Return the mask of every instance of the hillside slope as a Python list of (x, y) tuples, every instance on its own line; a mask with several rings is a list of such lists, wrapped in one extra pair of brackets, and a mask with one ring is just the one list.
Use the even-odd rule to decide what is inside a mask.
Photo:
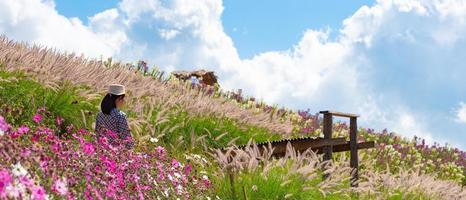
[[(360, 140), (377, 141), (376, 149), (359, 151), (361, 166), (361, 183), (359, 188), (349, 188), (349, 162), (347, 153), (335, 154), (329, 179), (322, 180), (321, 158), (310, 152), (298, 156), (290, 149), (286, 158), (272, 159), (269, 154), (261, 154), (255, 149), (239, 150), (234, 148), (235, 154), (216, 152), (216, 148), (245, 143), (251, 139), (258, 141), (274, 140), (294, 136), (321, 136), (321, 119), (316, 115), (305, 112), (282, 111), (266, 105), (258, 105), (250, 101), (238, 101), (238, 96), (230, 97), (221, 92), (210, 95), (174, 80), (159, 79), (159, 73), (149, 74), (109, 62), (91, 61), (37, 47), (31, 47), (2, 38), (0, 45), (0, 129), (5, 133), (0, 138), (0, 151), (9, 158), (0, 160), (1, 181), (7, 186), (17, 186), (16, 179), (6, 179), (16, 170), (25, 167), (36, 183), (30, 187), (30, 193), (41, 187), (46, 193), (57, 197), (61, 195), (54, 183), (62, 184), (60, 176), (76, 182), (67, 182), (71, 193), (79, 198), (118, 197), (124, 198), (135, 194), (127, 193), (133, 188), (138, 188), (139, 195), (146, 199), (175, 198), (156, 191), (168, 191), (179, 198), (194, 199), (218, 198), (225, 199), (448, 199), (466, 199), (465, 189), (466, 152), (454, 148), (425, 145), (421, 138), (405, 139), (386, 131), (378, 133), (370, 129), (359, 128)], [(134, 150), (114, 149), (113, 153), (92, 132), (92, 126), (99, 103), (107, 83), (114, 80), (129, 86), (131, 99), (127, 108), (137, 145)], [(113, 189), (96, 183), (106, 176), (98, 171), (70, 171), (71, 168), (83, 169), (83, 163), (106, 166), (116, 176), (164, 176), (164, 180), (155, 184), (145, 177), (139, 182), (129, 182), (121, 193), (112, 193)], [(112, 166), (127, 166), (128, 159), (120, 156), (130, 154), (130, 160), (147, 155), (150, 159), (138, 174), (113, 169)], [(184, 183), (182, 193), (175, 194), (180, 183), (160, 172), (171, 165), (178, 170), (170, 171), (172, 178), (188, 171), (185, 178), (202, 182), (202, 186)], [(44, 162), (56, 167), (63, 161), (56, 157), (57, 147), (62, 153), (78, 152), (71, 157), (76, 166), (65, 165), (46, 173)], [(335, 136), (348, 136), (348, 126), (343, 123), (334, 123)], [(31, 150), (31, 159), (13, 156)], [(139, 184), (146, 185), (148, 189), (140, 189)], [(62, 149), (58, 143), (63, 143), (66, 148)], [(0, 196), (4, 190), (0, 186)], [(162, 151), (165, 158), (159, 156)], [(159, 164), (159, 169), (152, 169)]]
[[(281, 120), (264, 112), (258, 112), (252, 109), (242, 109), (237, 105), (221, 96), (215, 98), (211, 98), (207, 95), (202, 95), (189, 89), (183, 85), (162, 81), (159, 79), (155, 79), (157, 72), (150, 74), (153, 76), (145, 76), (140, 73), (135, 73), (135, 70), (129, 69), (120, 63), (108, 63), (106, 67), (104, 62), (96, 60), (91, 60), (71, 54), (64, 54), (53, 50), (25, 44), (12, 41), (3, 36), (0, 39), (0, 62), (5, 66), (8, 71), (20, 70), (30, 75), (34, 75), (38, 81), (47, 85), (52, 85), (58, 82), (66, 80), (76, 84), (86, 85), (92, 88), (96, 94), (102, 94), (109, 83), (118, 83), (123, 84), (128, 88), (130, 100), (129, 109), (137, 111), (142, 111), (141, 105), (145, 105), (141, 101), (151, 105), (157, 105), (162, 104), (166, 107), (171, 107), (180, 106), (189, 113), (193, 115), (207, 115), (224, 116), (242, 123), (266, 128), (274, 132), (287, 133), (291, 133), (291, 125), (288, 119)], [(136, 111), (138, 120), (144, 121), (144, 115)]]

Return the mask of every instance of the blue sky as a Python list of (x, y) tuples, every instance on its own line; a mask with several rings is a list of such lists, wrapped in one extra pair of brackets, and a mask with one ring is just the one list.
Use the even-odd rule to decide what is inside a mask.
[(430, 142), (446, 143), (466, 149), (466, 65), (466, 1), (446, 0), (442, 1), (430, 0), (325, 1), (227, 0), (85, 0), (78, 1), (61, 0), (1, 0), (0, 5), (0, 33), (12, 39), (52, 47), (63, 51), (81, 53), (90, 58), (112, 57), (129, 63), (142, 59), (166, 71), (204, 68), (216, 71), (221, 85), (225, 90), (242, 89), (244, 93), (270, 103), (298, 110), (310, 109), (313, 113), (322, 110), (334, 110), (361, 114), (360, 125), (378, 130), (387, 128), (409, 138), (415, 135), (425, 138)]
[[(306, 29), (325, 29), (329, 28), (333, 30), (332, 37), (341, 26), (342, 20), (350, 16), (363, 5), (372, 5), (375, 1), (367, 0), (354, 0), (350, 1), (328, 0), (293, 0), (289, 1), (273, 0), (224, 0), (224, 11), (222, 17), (223, 26), (225, 31), (233, 40), (241, 58), (248, 58), (262, 52), (274, 50), (285, 50), (299, 41)], [(86, 25), (89, 17), (97, 13), (117, 6), (119, 0), (82, 0), (78, 1), (62, 0), (55, 0), (57, 11), (67, 17), (79, 17)]]
[(315, 29), (322, 29), (329, 28), (335, 30), (340, 28), (342, 20), (350, 16), (363, 5), (371, 5), (374, 1), (364, 0), (345, 1), (331, 0), (316, 0), (312, 1), (304, 0), (293, 0), (289, 1), (271, 0), (258, 0), (254, 1), (242, 0), (224, 0), (225, 10), (222, 19), (226, 33), (231, 36), (242, 58), (251, 57), (258, 53), (273, 50), (286, 50), (291, 46), (299, 42), (305, 30), (310, 28)]
[(61, 14), (68, 17), (77, 17), (81, 19), (85, 23), (87, 23), (89, 17), (93, 16), (95, 14), (103, 11), (108, 9), (116, 7), (120, 0), (81, 0), (77, 1), (73, 0), (56, 0), (55, 2), (56, 6), (56, 10)]

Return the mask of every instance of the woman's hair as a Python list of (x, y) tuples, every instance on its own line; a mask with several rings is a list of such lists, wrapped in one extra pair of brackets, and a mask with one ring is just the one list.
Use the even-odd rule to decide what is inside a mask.
[(111, 111), (115, 108), (116, 108), (116, 104), (115, 103), (116, 99), (126, 96), (124, 94), (122, 95), (116, 95), (108, 93), (103, 99), (101, 103), (101, 111), (105, 114), (110, 114)]

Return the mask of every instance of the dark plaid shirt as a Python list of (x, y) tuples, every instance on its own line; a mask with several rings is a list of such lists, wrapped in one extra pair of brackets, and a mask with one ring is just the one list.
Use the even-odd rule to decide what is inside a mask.
[[(116, 108), (114, 108), (110, 113), (109, 115), (99, 112), (96, 118), (96, 128), (95, 126), (96, 131), (99, 136), (102, 135), (106, 136), (106, 137), (110, 144), (115, 145), (116, 145), (116, 142), (113, 137), (110, 136), (105, 134), (106, 130), (110, 130), (114, 132), (118, 137), (120, 140), (124, 140), (128, 138), (128, 137), (132, 139), (131, 133), (127, 122), (127, 118), (125, 113), (121, 111)], [(132, 142), (128, 144), (125, 145), (129, 148), (133, 146)]]

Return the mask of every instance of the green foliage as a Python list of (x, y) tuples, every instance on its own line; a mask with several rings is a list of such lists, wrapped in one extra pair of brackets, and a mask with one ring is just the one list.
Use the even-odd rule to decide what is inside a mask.
[(64, 119), (63, 127), (69, 124), (73, 124), (79, 127), (90, 128), (91, 124), (86, 122), (85, 118), (93, 115), (97, 111), (93, 103), (77, 94), (79, 88), (67, 83), (62, 84), (57, 88), (51, 88), (45, 87), (29, 78), (22, 73), (18, 72), (12, 72), (0, 71), (0, 100), (0, 108), (3, 114), (12, 124), (17, 125), (25, 123), (30, 123), (31, 119), (38, 109), (46, 106), (49, 115), (54, 117), (46, 119), (46, 124), (52, 126), (56, 125), (55, 121), (55, 117), (59, 116)]
[[(191, 116), (185, 111), (175, 108), (165, 111), (164, 118), (160, 117), (162, 108), (153, 109), (149, 123), (156, 125), (156, 130), (150, 131), (145, 128), (141, 132), (148, 134), (152, 137), (157, 137), (164, 146), (171, 147), (177, 151), (202, 153), (208, 148), (220, 148), (235, 144), (239, 145), (247, 143), (251, 138), (255, 141), (260, 142), (279, 139), (282, 137), (278, 134), (272, 133), (265, 128), (261, 128), (239, 124), (233, 120), (226, 118), (219, 118), (212, 116)], [(148, 135), (140, 135), (141, 139), (145, 137), (149, 140)]]
[(353, 199), (352, 195), (335, 193), (333, 194), (324, 194), (319, 190), (317, 185), (322, 181), (320, 175), (313, 179), (307, 179), (303, 176), (297, 173), (291, 172), (288, 167), (274, 167), (265, 173), (260, 169), (250, 172), (242, 172), (234, 174), (233, 177), (234, 189), (235, 193), (233, 197), (231, 184), (229, 175), (215, 179), (216, 185), (216, 193), (223, 199), (252, 199), (256, 200), (277, 199)]

